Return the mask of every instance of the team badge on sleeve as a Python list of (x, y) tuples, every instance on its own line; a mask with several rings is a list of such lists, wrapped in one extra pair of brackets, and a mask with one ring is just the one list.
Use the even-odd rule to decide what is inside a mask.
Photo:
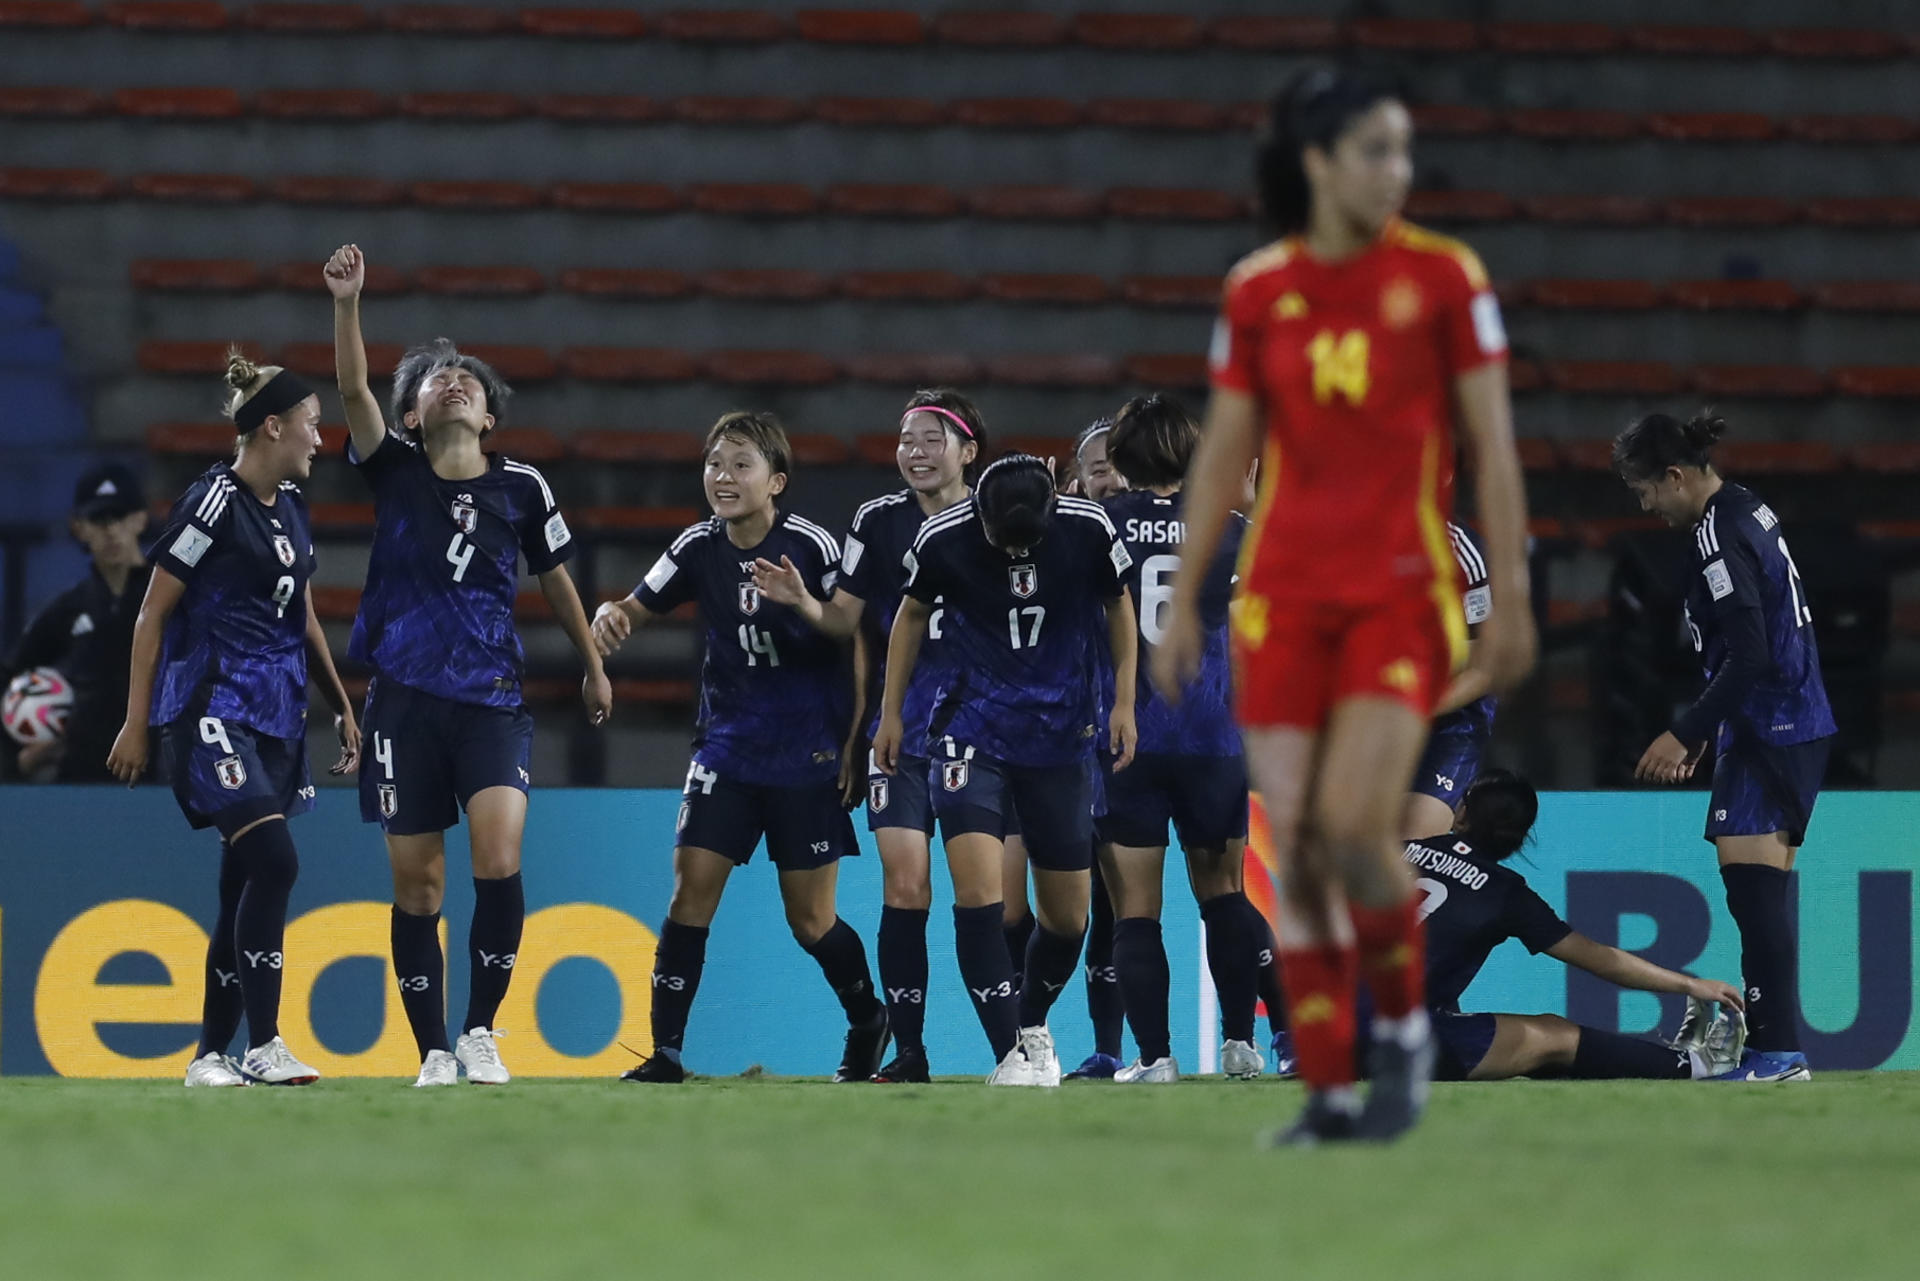
[(873, 812), (878, 813), (886, 809), (890, 799), (889, 780), (883, 778), (871, 780), (869, 786), (869, 807)]
[(752, 615), (757, 613), (761, 599), (759, 589), (751, 582), (740, 582), (738, 586), (738, 608), (740, 613), (744, 615)]
[(1037, 589), (1037, 570), (1034, 564), (1013, 565), (1008, 570), (1010, 590), (1015, 597), (1023, 599), (1033, 596)]
[(966, 760), (942, 761), (942, 784), (945, 791), (957, 792), (966, 788), (969, 778), (969, 764)]
[(451, 517), (463, 533), (472, 535), (477, 527), (477, 510), (470, 495), (462, 494), (456, 498), (451, 507)]
[(247, 776), (244, 764), (238, 755), (231, 755), (220, 759), (216, 762), (215, 769), (217, 778), (222, 787), (228, 790), (237, 790), (245, 784)]
[(290, 567), (294, 565), (296, 553), (289, 536), (277, 534), (273, 536), (273, 543), (276, 554), (283, 566)]

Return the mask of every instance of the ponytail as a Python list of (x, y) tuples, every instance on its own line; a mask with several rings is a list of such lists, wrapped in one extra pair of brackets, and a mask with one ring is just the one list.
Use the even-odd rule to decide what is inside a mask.
[(1613, 443), (1612, 460), (1615, 471), (1628, 481), (1646, 481), (1664, 475), (1669, 467), (1688, 466), (1704, 471), (1712, 467), (1711, 451), (1727, 430), (1726, 421), (1707, 408), (1684, 422), (1664, 413), (1649, 414), (1636, 421), (1618, 436)]
[(1497, 861), (1508, 859), (1528, 842), (1538, 814), (1538, 795), (1531, 784), (1518, 775), (1504, 769), (1489, 769), (1481, 772), (1467, 789), (1455, 830), (1469, 837), (1475, 850)]

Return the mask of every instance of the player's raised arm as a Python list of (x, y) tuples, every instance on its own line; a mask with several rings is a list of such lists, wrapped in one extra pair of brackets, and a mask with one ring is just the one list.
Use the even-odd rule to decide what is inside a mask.
[(1154, 648), (1151, 676), (1163, 696), (1176, 704), (1187, 684), (1198, 674), (1205, 643), (1200, 616), (1200, 596), (1209, 566), (1218, 552), (1228, 517), (1243, 496), (1247, 476), (1254, 461), (1260, 435), (1259, 408), (1251, 394), (1217, 385), (1211, 394), (1199, 441), (1183, 487), (1185, 535), (1180, 554), (1181, 568), (1174, 573), (1163, 638)]
[(160, 657), (162, 638), (166, 622), (185, 594), (186, 585), (162, 566), (151, 577), (136, 620), (133, 638), (126, 719), (111, 750), (107, 764), (114, 777), (131, 785), (145, 772), (149, 748), (149, 724), (153, 687)]
[(355, 452), (360, 459), (367, 459), (383, 442), (387, 430), (376, 398), (370, 388), (368, 363), (359, 315), (359, 304), (365, 281), (365, 260), (357, 245), (346, 245), (335, 252), (322, 271), (329, 291), (334, 299), (334, 334), (337, 380)]

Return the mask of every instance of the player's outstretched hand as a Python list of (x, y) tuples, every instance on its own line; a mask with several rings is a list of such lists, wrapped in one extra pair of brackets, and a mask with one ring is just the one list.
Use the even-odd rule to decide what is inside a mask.
[(330, 774), (338, 776), (347, 774), (357, 769), (362, 746), (362, 734), (350, 709), (346, 713), (335, 716), (335, 726), (341, 749), (341, 756), (330, 769)]
[(1134, 759), (1138, 738), (1136, 722), (1133, 705), (1129, 702), (1124, 704), (1116, 704), (1110, 715), (1110, 740), (1109, 749), (1114, 757), (1113, 771), (1117, 772), (1126, 768)]
[(1205, 647), (1202, 625), (1196, 610), (1175, 604), (1169, 607), (1161, 638), (1152, 650), (1149, 662), (1149, 674), (1156, 689), (1169, 704), (1178, 705), (1184, 691), (1199, 674)]
[(903, 724), (899, 715), (882, 713), (871, 748), (876, 763), (881, 772), (891, 776), (896, 772), (904, 731)]
[(365, 285), (365, 260), (357, 245), (350, 244), (337, 249), (322, 270), (328, 290), (336, 300), (345, 300), (357, 297)]
[(1481, 626), (1481, 631), (1474, 645), (1469, 667), (1484, 673), (1489, 693), (1506, 694), (1523, 681), (1533, 668), (1537, 655), (1537, 633), (1531, 611), (1523, 608), (1502, 609), (1496, 607)]
[(1721, 1006), (1743, 1011), (1745, 1007), (1742, 992), (1738, 987), (1719, 981), (1691, 977), (1688, 995), (1703, 1001), (1718, 1002)]
[(591, 632), (598, 652), (604, 658), (616, 652), (632, 632), (632, 622), (618, 602), (608, 601), (600, 605), (591, 623)]
[(1659, 736), (1646, 750), (1635, 768), (1635, 779), (1662, 783), (1675, 783), (1685, 781), (1691, 777), (1700, 752), (1691, 751), (1670, 730)]
[(107, 766), (116, 779), (132, 787), (145, 771), (147, 765), (149, 742), (146, 727), (124, 722), (108, 755)]
[(585, 674), (582, 684), (582, 697), (590, 722), (596, 726), (605, 724), (611, 716), (613, 699), (610, 681), (603, 668), (597, 665)]
[(762, 596), (773, 602), (791, 607), (800, 606), (809, 595), (804, 577), (788, 556), (782, 555), (779, 566), (763, 558), (756, 558), (752, 572), (754, 584)]

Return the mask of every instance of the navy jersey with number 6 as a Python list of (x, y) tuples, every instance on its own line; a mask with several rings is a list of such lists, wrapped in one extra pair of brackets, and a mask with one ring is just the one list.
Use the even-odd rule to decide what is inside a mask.
[(1234, 569), (1247, 520), (1236, 512), (1230, 516), (1218, 554), (1203, 583), (1199, 609), (1206, 642), (1199, 673), (1177, 707), (1167, 704), (1150, 681), (1146, 651), (1160, 642), (1171, 597), (1171, 581), (1185, 534), (1180, 493), (1165, 497), (1144, 490), (1119, 493), (1103, 503), (1133, 563), (1122, 578), (1135, 600), (1142, 647), (1135, 701), (1140, 753), (1211, 757), (1240, 756), (1243, 747), (1231, 705), (1231, 675), (1227, 622), (1235, 578)]
[[(903, 490), (868, 502), (857, 510), (843, 548), (839, 588), (865, 603), (861, 624), (871, 652), (880, 656), (874, 686), (881, 688), (887, 643), (907, 579), (904, 558), (927, 518), (913, 491)], [(943, 609), (936, 607), (907, 691), (903, 710), (904, 752), (924, 756), (928, 750), (928, 728), (938, 696), (946, 684), (948, 663), (945, 636), (950, 623)], [(869, 700), (875, 711), (867, 732), (877, 727), (879, 698)]]
[(482, 476), (456, 481), (438, 477), (421, 448), (391, 430), (370, 456), (360, 460), (349, 444), (349, 455), (375, 494), (376, 527), (366, 586), (350, 638), (349, 657), (373, 667), (381, 677), (444, 698), (481, 706), (519, 706), (525, 655), (512, 617), (523, 554), (529, 573), (542, 574), (570, 558), (573, 542), (548, 484), (534, 467), (489, 454)]
[(974, 498), (924, 523), (907, 557), (906, 593), (930, 607), (937, 599), (960, 625), (947, 629), (952, 677), (934, 715), (932, 734), (947, 736), (1009, 764), (1039, 767), (1067, 764), (1092, 753), (1099, 730), (1092, 672), (1106, 637), (1105, 605), (1120, 596), (1131, 558), (1099, 504), (1073, 497), (1060, 497), (1042, 542), (1015, 557), (989, 543)]
[(272, 505), (263, 504), (225, 462), (198, 477), (174, 507), (151, 553), (151, 561), (186, 584), (185, 593), (167, 621), (150, 722), (161, 726), (187, 715), (232, 721), (276, 738), (292, 738), (304, 733), (307, 700), (306, 587), (315, 563), (305, 499), (295, 484), (283, 482)]
[(648, 572), (632, 595), (649, 612), (663, 614), (696, 600), (707, 632), (693, 760), (731, 781), (782, 787), (832, 781), (837, 777), (839, 753), (852, 710), (843, 690), (840, 645), (810, 626), (790, 608), (765, 599), (754, 586), (752, 569), (758, 557), (779, 565), (783, 556), (792, 560), (813, 596), (825, 602), (831, 596), (839, 574), (839, 548), (827, 530), (794, 514), (782, 514), (756, 548), (736, 548), (718, 516), (686, 528)]
[(1468, 836), (1452, 833), (1408, 843), (1404, 858), (1415, 869), (1420, 911), (1426, 934), (1426, 999), (1431, 1008), (1457, 1012), (1460, 999), (1495, 947), (1508, 939), (1519, 939), (1534, 955), (1551, 949), (1573, 931), (1517, 872), (1477, 853)]

